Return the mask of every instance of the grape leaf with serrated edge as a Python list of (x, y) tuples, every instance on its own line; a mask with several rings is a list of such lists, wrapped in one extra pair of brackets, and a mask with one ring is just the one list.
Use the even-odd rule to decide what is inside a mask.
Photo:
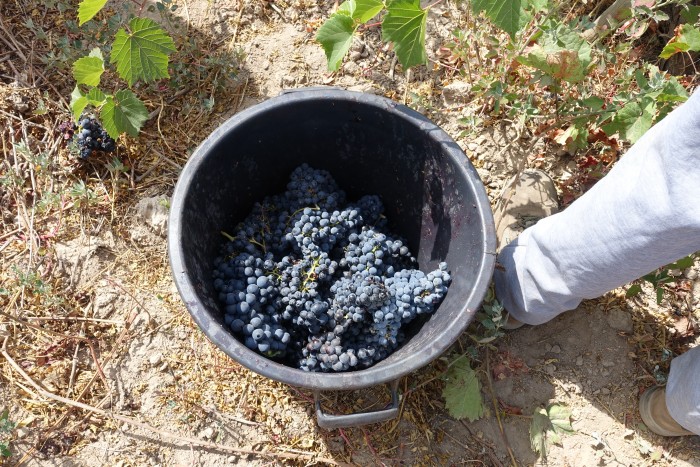
[(470, 366), (471, 360), (466, 356), (461, 356), (454, 362), (445, 376), (446, 384), (443, 390), (443, 396), (445, 400), (445, 406), (451, 416), (457, 419), (468, 418), (471, 422), (479, 419), (483, 414), (483, 409), (480, 385), (475, 372)]
[(78, 7), (78, 11), (79, 25), (81, 26), (92, 18), (104, 7), (108, 0), (82, 0)]
[(120, 134), (125, 132), (131, 136), (137, 136), (141, 127), (148, 117), (148, 113), (144, 104), (138, 99), (134, 93), (127, 89), (116, 91), (115, 96), (106, 96), (106, 100), (100, 114), (104, 128), (110, 136), (115, 140)]
[(385, 40), (393, 42), (398, 60), (406, 68), (426, 63), (427, 59), (425, 48), (425, 35), (427, 15), (427, 10), (420, 8), (420, 1), (408, 0), (394, 0), (387, 7), (387, 13), (382, 22), (382, 33)]
[(110, 63), (116, 63), (119, 75), (128, 82), (131, 87), (134, 82), (140, 79), (146, 82), (169, 77), (168, 70), (168, 55), (176, 50), (172, 38), (152, 20), (145, 18), (133, 18), (129, 24), (129, 32), (122, 28), (116, 33), (111, 55)]
[(74, 62), (72, 68), (74, 78), (78, 84), (84, 84), (90, 86), (98, 86), (102, 75), (104, 71), (104, 63), (102, 59), (94, 56), (87, 56), (79, 59)]
[(529, 14), (525, 11), (523, 3), (528, 3), (521, 0), (474, 0), (472, 3), (472, 10), (477, 14), (482, 11), (486, 12), (487, 17), (491, 19), (495, 25), (505, 31), (512, 37), (528, 22), (530, 18)]
[(356, 28), (354, 20), (346, 14), (340, 12), (331, 16), (319, 29), (316, 36), (316, 40), (321, 44), (325, 52), (327, 59), (329, 71), (337, 71), (343, 58), (348, 51), (352, 43), (352, 37)]
[(571, 413), (567, 407), (554, 403), (544, 408), (536, 408), (533, 415), (530, 427), (530, 439), (533, 450), (541, 454), (546, 460), (547, 450), (547, 446), (552, 443), (559, 444), (561, 441), (560, 434), (574, 431), (570, 421)]

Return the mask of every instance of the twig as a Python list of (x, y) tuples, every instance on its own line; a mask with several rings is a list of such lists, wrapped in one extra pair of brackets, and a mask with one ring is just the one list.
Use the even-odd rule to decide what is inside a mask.
[(106, 319), (95, 318), (79, 317), (65, 316), (67, 317), (32, 317), (27, 319), (30, 321), (68, 321), (89, 322), (102, 323), (120, 325), (126, 324), (122, 321)]
[(89, 338), (85, 337), (77, 336), (65, 335), (59, 332), (48, 329), (32, 324), (25, 320), (9, 314), (0, 310), (0, 316), (4, 316), (30, 328), (66, 339), (75, 340), (85, 342), (88, 346), (96, 366), (97, 372), (103, 380), (103, 381), (107, 386), (107, 381), (103, 371), (102, 366), (99, 361), (92, 342)]
[(509, 454), (513, 467), (518, 467), (518, 465), (504, 429), (499, 412), (498, 402), (497, 402), (493, 388), (490, 370), (490, 352), (488, 348), (486, 350), (486, 373), (489, 390), (494, 408), (495, 415), (498, 423), (500, 432), (506, 448)]
[(244, 8), (244, 2), (241, 1), (239, 5), (239, 10), (236, 22), (236, 24), (230, 43), (230, 44), (231, 49), (234, 45), (236, 40), (240, 25)]
[(249, 449), (237, 448), (204, 441), (195, 438), (187, 437), (159, 429), (151, 425), (123, 415), (115, 414), (99, 408), (74, 400), (57, 395), (44, 389), (30, 378), (6, 351), (6, 342), (10, 338), (6, 337), (0, 352), (15, 370), (44, 397), (73, 407), (99, 414), (112, 419), (138, 427), (166, 438), (178, 441), (183, 445), (196, 446), (238, 454), (298, 460), (305, 460), (325, 463), (330, 465), (345, 466), (351, 465), (333, 459), (321, 457), (314, 454), (302, 451), (288, 452), (278, 452), (260, 451)]

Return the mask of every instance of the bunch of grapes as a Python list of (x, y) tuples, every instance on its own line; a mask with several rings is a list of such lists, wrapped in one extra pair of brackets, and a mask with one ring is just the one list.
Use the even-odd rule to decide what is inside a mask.
[(256, 203), (250, 215), (238, 225), (235, 235), (221, 246), (221, 253), (214, 261), (213, 284), (225, 314), (225, 321), (233, 333), (249, 348), (265, 356), (306, 371), (334, 372), (366, 368), (389, 356), (405, 339), (401, 328), (419, 315), (432, 313), (444, 298), (451, 280), (445, 262), (438, 269), (427, 274), (417, 269), (417, 262), (403, 241), (396, 236), (385, 232), (386, 222), (381, 201), (377, 196), (364, 196), (355, 203), (347, 204), (345, 195), (328, 172), (314, 169), (305, 164), (293, 171), (285, 192)]
[(81, 159), (87, 159), (94, 151), (113, 152), (116, 148), (115, 142), (102, 127), (96, 119), (92, 118), (84, 118), (79, 121), (79, 126), (69, 122), (64, 122), (59, 125), (58, 131), (62, 133), (65, 140), (72, 140), (77, 133), (77, 146), (79, 150), (79, 155)]

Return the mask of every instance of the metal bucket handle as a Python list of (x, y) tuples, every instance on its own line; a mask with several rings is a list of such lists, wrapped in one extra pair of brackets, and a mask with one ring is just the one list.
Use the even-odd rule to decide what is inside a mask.
[(391, 393), (391, 405), (385, 409), (375, 411), (355, 413), (343, 415), (330, 415), (323, 412), (320, 401), (320, 397), (321, 391), (313, 391), (316, 414), (318, 425), (322, 428), (330, 430), (338, 428), (343, 428), (354, 427), (387, 421), (396, 418), (399, 414), (399, 399), (398, 390), (399, 378), (388, 383)]

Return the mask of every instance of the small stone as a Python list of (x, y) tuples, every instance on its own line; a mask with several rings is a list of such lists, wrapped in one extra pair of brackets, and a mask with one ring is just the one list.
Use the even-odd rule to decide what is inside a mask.
[(607, 322), (610, 327), (618, 331), (628, 333), (632, 333), (634, 329), (633, 326), (633, 321), (631, 315), (619, 308), (613, 308), (607, 316)]
[(559, 345), (553, 345), (551, 348), (551, 352), (557, 354), (561, 353), (561, 349)]
[(605, 369), (601, 371), (601, 375), (605, 377), (609, 376), (610, 375), (610, 371), (606, 369)]
[(489, 171), (483, 168), (478, 168), (477, 171), (483, 183), (488, 184), (491, 180), (491, 175)]
[(210, 439), (212, 438), (214, 434), (214, 430), (212, 427), (208, 427), (200, 432), (199, 434), (199, 438), (204, 439)]
[(555, 365), (551, 364), (548, 364), (544, 366), (544, 370), (548, 375), (553, 376), (556, 370), (557, 369)]
[(549, 352), (552, 350), (552, 346), (548, 343), (546, 343), (545, 345), (545, 349), (548, 353)]
[(442, 93), (443, 100), (446, 106), (449, 106), (467, 102), (470, 96), (471, 90), (471, 84), (461, 81), (454, 81), (443, 88)]
[(141, 199), (137, 204), (136, 209), (137, 217), (140, 221), (148, 226), (157, 234), (163, 237), (167, 236), (167, 228), (170, 204), (167, 196), (158, 196)]
[(604, 360), (600, 363), (605, 367), (608, 368), (613, 366), (616, 364), (613, 362), (608, 360)]
[(601, 393), (604, 395), (608, 395), (612, 392), (609, 389), (604, 387), (604, 388), (601, 389)]
[(582, 366), (584, 362), (584, 361), (582, 356), (578, 356), (576, 359), (576, 365), (578, 366)]
[(162, 360), (162, 355), (158, 352), (156, 353), (155, 353), (149, 357), (149, 363), (153, 366), (155, 366), (159, 364)]

